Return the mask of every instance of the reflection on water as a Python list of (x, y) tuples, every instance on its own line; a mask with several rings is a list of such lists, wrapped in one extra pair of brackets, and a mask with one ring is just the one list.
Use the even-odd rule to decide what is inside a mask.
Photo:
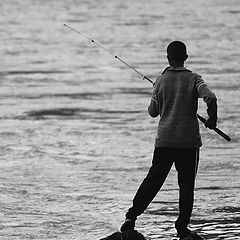
[[(189, 59), (186, 66), (202, 75), (218, 97), (219, 109), (219, 127), (233, 138), (231, 142), (226, 142), (213, 132), (201, 126), (203, 144), (196, 186), (195, 203), (191, 225), (193, 229), (198, 231), (207, 239), (239, 239), (240, 232), (239, 185), (239, 135), (240, 131), (239, 112), (239, 27), (240, 16), (239, 1), (188, 1), (183, 4), (177, 1), (73, 1), (18, 1), (1, 1), (1, 46), (0, 97), (1, 101), (0, 122), (0, 165), (1, 239), (80, 239), (84, 240), (99, 239), (114, 232), (120, 227), (135, 192), (150, 166), (157, 123), (158, 119), (151, 119), (146, 112), (151, 93), (151, 85), (125, 66), (75, 33), (63, 27), (63, 23), (67, 23), (91, 36), (149, 77), (154, 80), (167, 65), (165, 49), (170, 40), (180, 39), (185, 41), (189, 49)], [(150, 239), (173, 239), (175, 235), (174, 223), (178, 214), (178, 194), (176, 173), (173, 168), (163, 188), (137, 223), (137, 229)], [(204, 102), (199, 102), (199, 113), (206, 117)]]

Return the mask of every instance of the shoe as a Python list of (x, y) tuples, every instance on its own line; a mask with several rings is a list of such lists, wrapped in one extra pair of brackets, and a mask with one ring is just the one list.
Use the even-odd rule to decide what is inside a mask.
[(204, 240), (204, 238), (195, 232), (193, 231), (191, 231), (191, 232), (184, 236), (181, 236), (179, 240)]
[(126, 219), (124, 223), (123, 224), (120, 229), (122, 233), (123, 232), (130, 231), (134, 231), (135, 223), (135, 221), (130, 219)]

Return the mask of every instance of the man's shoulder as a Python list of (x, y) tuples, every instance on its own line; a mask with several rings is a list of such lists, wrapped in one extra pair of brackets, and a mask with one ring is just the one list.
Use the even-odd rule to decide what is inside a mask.
[(171, 68), (173, 67), (166, 67), (163, 72), (157, 77), (157, 81), (166, 80), (164, 79), (168, 80), (170, 78), (174, 78), (178, 77), (186, 79), (185, 78), (187, 77), (189, 79), (197, 79), (202, 77), (200, 75), (196, 73), (191, 71), (190, 69), (183, 67)]
[(203, 79), (202, 76), (197, 73), (193, 72), (192, 75), (191, 80), (196, 84), (205, 82), (204, 81)]
[(170, 71), (170, 73), (174, 72), (172, 73), (185, 72), (192, 73), (192, 71), (190, 69), (186, 68), (183, 66), (175, 67), (170, 66), (166, 67), (162, 73), (163, 76), (165, 73), (169, 73)]
[(203, 81), (201, 75), (197, 74), (199, 73), (194, 72), (189, 69), (184, 67), (180, 67), (174, 68), (170, 66), (167, 66), (162, 73), (157, 76), (155, 83), (155, 87), (161, 84), (161, 83), (168, 82), (169, 78), (175, 78), (176, 76), (177, 75), (171, 73), (183, 73), (183, 75), (181, 75), (185, 80), (186, 76), (189, 80), (189, 81), (197, 83), (197, 82), (202, 81)]

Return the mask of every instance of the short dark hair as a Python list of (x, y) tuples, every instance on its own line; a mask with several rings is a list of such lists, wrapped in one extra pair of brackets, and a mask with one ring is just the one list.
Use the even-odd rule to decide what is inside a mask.
[(167, 55), (169, 60), (173, 60), (181, 62), (183, 62), (188, 58), (186, 46), (183, 42), (179, 41), (174, 41), (170, 43), (167, 48)]

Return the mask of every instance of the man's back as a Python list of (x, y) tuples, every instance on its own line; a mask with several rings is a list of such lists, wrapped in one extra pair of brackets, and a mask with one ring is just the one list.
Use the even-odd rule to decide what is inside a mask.
[[(193, 73), (189, 70), (183, 67), (179, 67), (177, 68), (168, 68), (157, 80), (155, 86), (155, 100), (156, 100), (158, 109), (154, 109), (160, 114), (160, 119), (158, 127), (158, 132), (155, 144), (156, 147), (178, 147), (194, 148), (202, 146), (200, 137), (198, 121), (196, 115), (197, 109), (198, 93), (197, 89), (199, 84), (199, 76)], [(151, 108), (149, 112), (151, 116)]]

